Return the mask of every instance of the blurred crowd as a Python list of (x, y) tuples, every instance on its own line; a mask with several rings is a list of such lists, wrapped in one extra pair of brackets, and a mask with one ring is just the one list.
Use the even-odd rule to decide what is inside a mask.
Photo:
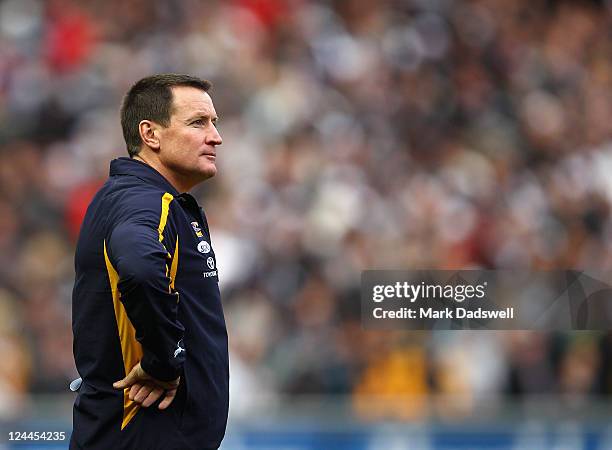
[(157, 72), (183, 72), (210, 79), (224, 143), (219, 149), (219, 175), (194, 191), (207, 212), (218, 262), (231, 345), (232, 413), (238, 417), (305, 394), (350, 398), (355, 415), (366, 418), (414, 419), (427, 417), (441, 398), (443, 414), (470, 415), (480, 404), (549, 394), (576, 403), (612, 393), (612, 334), (601, 332), (374, 332), (361, 329), (359, 277), (362, 269), (471, 268), (612, 268), (612, 2), (533, 0), (242, 0), (220, 1), (174, 0), (0, 0), (0, 356), (0, 419), (19, 412), (34, 394), (65, 392), (70, 379), (75, 377), (70, 320), (74, 244), (86, 206), (107, 175), (109, 160), (126, 154), (117, 113), (123, 93), (139, 78)]

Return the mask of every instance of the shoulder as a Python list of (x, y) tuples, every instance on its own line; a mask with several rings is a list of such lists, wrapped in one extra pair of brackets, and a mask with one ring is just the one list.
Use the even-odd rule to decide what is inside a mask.
[(105, 199), (109, 213), (109, 218), (112, 224), (118, 224), (124, 222), (140, 222), (144, 224), (149, 224), (157, 226), (161, 221), (167, 221), (170, 216), (174, 201), (174, 196), (170, 193), (156, 187), (143, 183), (138, 184), (132, 183), (130, 185), (124, 186), (117, 186), (109, 192)]

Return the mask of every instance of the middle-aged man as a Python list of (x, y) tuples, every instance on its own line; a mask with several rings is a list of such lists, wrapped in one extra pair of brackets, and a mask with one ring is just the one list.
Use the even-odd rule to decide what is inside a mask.
[(204, 212), (188, 191), (196, 185), (216, 174), (216, 148), (223, 142), (216, 127), (217, 115), (209, 93), (210, 82), (186, 75), (162, 74), (141, 79), (126, 93), (121, 110), (121, 122), (129, 156), (111, 161), (109, 178), (90, 204), (81, 229), (75, 256), (76, 279), (73, 294), (73, 324), (75, 360), (82, 382), (72, 387), (79, 392), (74, 407), (71, 449), (217, 449), (224, 437), (228, 411), (228, 359), (227, 334), (220, 298), (216, 261)]

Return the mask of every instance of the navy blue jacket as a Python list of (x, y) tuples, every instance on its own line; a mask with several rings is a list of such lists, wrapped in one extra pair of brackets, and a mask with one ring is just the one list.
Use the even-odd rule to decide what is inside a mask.
[[(83, 380), (74, 405), (71, 448), (98, 449), (197, 449), (218, 447), (225, 433), (228, 410), (228, 383), (229, 379), (227, 335), (220, 297), (216, 261), (205, 216), (195, 199), (188, 193), (179, 194), (169, 182), (150, 166), (129, 158), (119, 158), (111, 162), (109, 179), (92, 200), (82, 225), (75, 256), (76, 279), (73, 292), (72, 319), (76, 367)], [(129, 399), (128, 392), (114, 389), (111, 384), (123, 378), (138, 361), (147, 373), (161, 380), (181, 379), (176, 398), (166, 410), (160, 411), (155, 404), (148, 408), (140, 407)]]

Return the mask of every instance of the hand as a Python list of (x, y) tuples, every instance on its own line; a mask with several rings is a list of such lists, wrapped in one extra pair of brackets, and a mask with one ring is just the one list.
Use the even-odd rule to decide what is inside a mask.
[(149, 407), (159, 399), (162, 395), (166, 395), (157, 407), (161, 410), (164, 410), (171, 404), (175, 397), (180, 380), (180, 377), (168, 382), (158, 380), (147, 374), (141, 367), (140, 362), (135, 365), (127, 376), (123, 379), (113, 383), (113, 387), (117, 389), (125, 389), (130, 388), (129, 395), (130, 399), (144, 407)]

